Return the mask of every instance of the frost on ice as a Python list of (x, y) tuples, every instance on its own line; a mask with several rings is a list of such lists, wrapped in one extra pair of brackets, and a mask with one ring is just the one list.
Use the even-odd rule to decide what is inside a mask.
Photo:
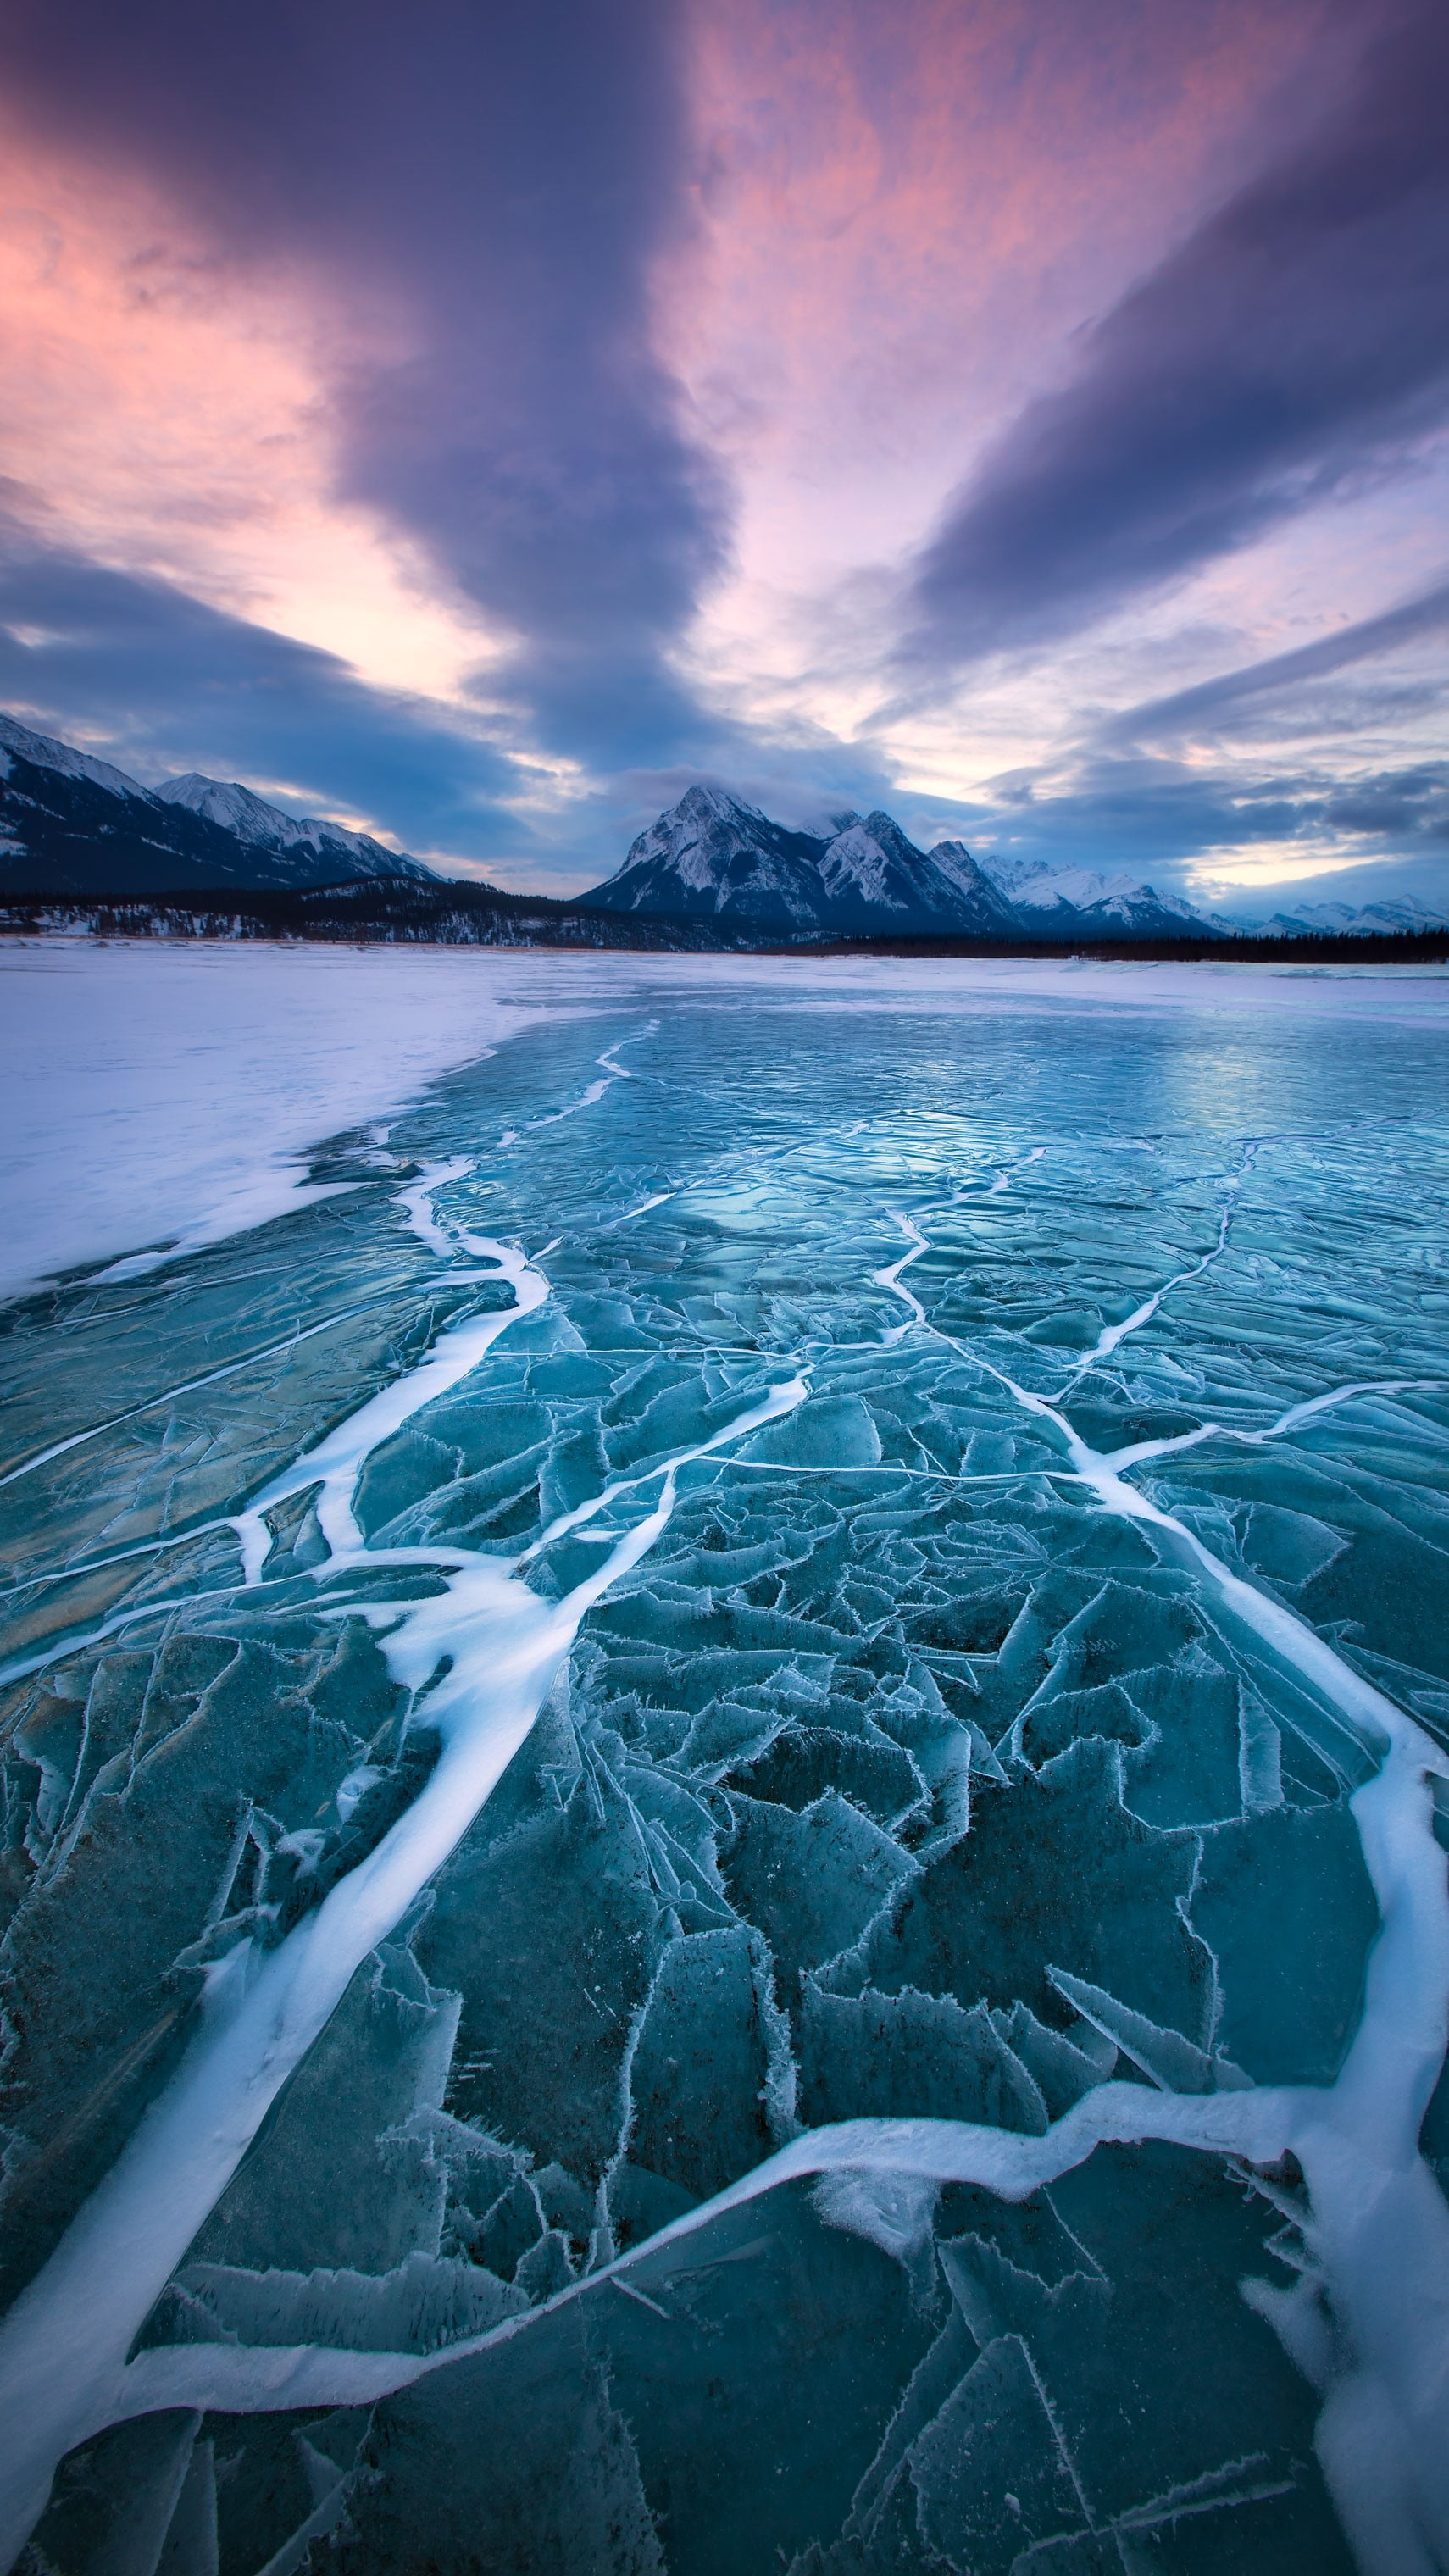
[(1384, 1023), (1371, 1075), (1325, 1016), (1291, 1030), (1176, 1016), (761, 1011), (724, 981), (523, 1035), (377, 1141), (334, 1147), (326, 1171), (357, 1186), (150, 1277), (96, 1277), (10, 1311), (4, 1737), (3, 2545), (35, 2575), (456, 2569), (599, 2576), (884, 2576), (1449, 2569), (1449, 2158), (1445, 1508), (1449, 1436), (1437, 1031)]

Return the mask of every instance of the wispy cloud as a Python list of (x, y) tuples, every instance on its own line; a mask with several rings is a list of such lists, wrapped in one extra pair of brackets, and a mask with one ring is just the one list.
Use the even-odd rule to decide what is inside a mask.
[(1209, 729), (1229, 708), (1335, 674), (1449, 628), (1449, 584), (1449, 580), (1375, 617), (1354, 621), (1307, 645), (1226, 672), (1190, 688), (1122, 712), (1104, 729), (1110, 739), (1132, 741)]
[(919, 839), (958, 830), (979, 850), (1054, 865), (1121, 871), (1167, 888), (1227, 899), (1231, 887), (1256, 887), (1344, 870), (1373, 870), (1383, 887), (1449, 903), (1449, 761), (1363, 770), (1345, 779), (1311, 767), (1277, 771), (1222, 763), (1213, 768), (1191, 768), (1172, 758), (1098, 752), (1062, 771), (999, 779), (970, 802), (906, 809)]
[(899, 655), (905, 674), (951, 671), (1004, 647), (1063, 635), (1237, 547), (1354, 477), (1386, 470), (1449, 404), (1449, 157), (1444, 153), (1442, 104), (1449, 75), (1449, 20), (1431, 4), (1381, 34), (1320, 131), (1229, 198), (1089, 332), (1074, 380), (1027, 405), (969, 479), (916, 565), (911, 621)]

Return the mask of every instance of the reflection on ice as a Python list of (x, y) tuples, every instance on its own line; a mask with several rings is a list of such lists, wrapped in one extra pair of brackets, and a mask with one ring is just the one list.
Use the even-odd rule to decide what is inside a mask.
[(1449, 2152), (1449, 1905), (1434, 1799), (1449, 1813), (1442, 1608), (1449, 1400), (1436, 1295), (1444, 1139), (1422, 1123), (1427, 1035), (1382, 1031), (1369, 1125), (1331, 1028), (1271, 1033), (1238, 1048), (1216, 1120), (1209, 1027), (975, 1018), (850, 1018), (848, 1072), (829, 1016), (752, 1013), (746, 1054), (719, 981), (625, 1017), (522, 1038), (391, 1133), (411, 1164), (158, 1278), (77, 1289), (13, 1336), (14, 1384), (37, 1426), (11, 1472), (7, 1759), (6, 2541), (51, 2568), (492, 2566), (884, 2576), (888, 2568), (1449, 2569), (1449, 2214), (1434, 2164)]

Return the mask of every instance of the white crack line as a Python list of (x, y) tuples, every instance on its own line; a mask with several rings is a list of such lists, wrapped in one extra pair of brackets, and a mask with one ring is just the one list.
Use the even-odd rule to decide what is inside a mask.
[(530, 1731), (586, 1611), (648, 1552), (671, 1519), (681, 1469), (793, 1410), (809, 1393), (806, 1374), (772, 1385), (728, 1426), (551, 1523), (529, 1556), (642, 1484), (661, 1482), (654, 1509), (615, 1541), (604, 1561), (557, 1602), (546, 1601), (519, 1578), (523, 1560), (428, 1549), (368, 1550), (354, 1515), (358, 1481), (371, 1450), (467, 1374), (502, 1331), (545, 1301), (550, 1285), (515, 1247), (467, 1238), (514, 1285), (516, 1306), (451, 1328), (413, 1370), (377, 1395), (267, 1485), (236, 1521), (249, 1585), (257, 1583), (271, 1543), (264, 1514), (287, 1497), (320, 1485), (317, 1515), (334, 1557), (318, 1574), (401, 1565), (450, 1569), (443, 1592), (420, 1601), (367, 1603), (369, 1621), (397, 1620), (380, 1644), (392, 1679), (417, 1691), (453, 1658), (427, 1699), (426, 1724), (441, 1736), (440, 1758), (413, 1803), (378, 1844), (273, 1951), (245, 1940), (209, 1971), (197, 2033), (181, 2065), (51, 2255), (0, 2323), (0, 2417), (7, 2429), (0, 2479), (0, 2565), (9, 2568), (44, 2507), (58, 2460), (111, 2418), (135, 2334), (251, 2144), (271, 2104), (326, 2024), (360, 1963), (387, 1937), (460, 1840)]
[(645, 1029), (617, 1040), (594, 1060), (604, 1069), (603, 1077), (588, 1086), (580, 1096), (560, 1110), (529, 1121), (529, 1128), (535, 1129), (560, 1122), (595, 1104), (617, 1080), (636, 1080), (641, 1077), (616, 1062), (617, 1050), (625, 1045), (638, 1042), (654, 1032), (658, 1023), (652, 1023)]
[[(1431, 1776), (1449, 1778), (1449, 1761), (1414, 1722), (1344, 1663), (1303, 1620), (1225, 1569), (1185, 1526), (1123, 1480), (1116, 1462), (1090, 1450), (1054, 1405), (929, 1323), (925, 1328), (1059, 1433), (1077, 1476), (1110, 1511), (1167, 1533), (1242, 1622), (1334, 1706), (1381, 1761), (1378, 1772), (1350, 1801), (1381, 1916), (1359, 2028), (1335, 2086), (1155, 2098), (1138, 2085), (1097, 2087), (1041, 2140), (947, 2122), (858, 2122), (804, 2136), (627, 2257), (481, 2339), (425, 2357), (182, 2346), (143, 2354), (117, 2381), (111, 2422), (157, 2406), (216, 2404), (232, 2410), (364, 2402), (514, 2334), (621, 2270), (655, 2259), (715, 2216), (798, 2174), (836, 2170), (978, 2183), (1020, 2199), (1108, 2141), (1163, 2137), (1265, 2166), (1291, 2148), (1303, 2168), (1311, 2199), (1310, 2245), (1318, 2270), (1290, 2294), (1260, 2283), (1253, 2296), (1296, 2362), (1326, 2390), (1315, 2442), (1330, 2490), (1365, 2576), (1430, 2576), (1449, 2567), (1449, 2208), (1417, 2150), (1418, 2129), (1449, 2039), (1449, 1890), (1433, 1830)], [(680, 1459), (667, 1468), (660, 1505), (578, 1592), (596, 1599), (634, 1541), (634, 1563), (667, 1520)], [(280, 1960), (370, 1866), (364, 1862), (271, 1959)], [(422, 1639), (415, 1666), (425, 1679), (437, 1664)], [(895, 1271), (929, 1247), (909, 1220), (914, 1246)], [(919, 1304), (895, 1276), (887, 1284), (919, 1315)], [(1328, 1407), (1323, 1397), (1290, 1412), (1299, 1420)], [(404, 1613), (404, 1628), (438, 1605), (425, 1601)], [(428, 1703), (431, 1720), (451, 1682), (451, 1673)], [(508, 1568), (489, 1559), (487, 1571), (510, 1583)], [(562, 1517), (574, 1526), (604, 1504)], [(557, 1523), (534, 1548), (564, 1533)], [(1337, 2337), (1322, 2311), (1331, 2300)]]
[(214, 1369), (168, 1387), (133, 1407), (70, 1435), (27, 1457), (0, 1476), (0, 1488), (29, 1476), (66, 1453), (186, 1395), (211, 1386), (265, 1360), (286, 1353), (325, 1332), (376, 1309), (387, 1300), (378, 1297), (333, 1313), (305, 1327), (295, 1328), (260, 1348)]
[(1214, 1438), (1228, 1439), (1243, 1445), (1259, 1445), (1290, 1433), (1303, 1423), (1330, 1412), (1341, 1405), (1362, 1396), (1391, 1396), (1411, 1392), (1442, 1393), (1449, 1389), (1449, 1379), (1401, 1378), (1353, 1382), (1291, 1407), (1273, 1423), (1253, 1431), (1210, 1421), (1185, 1434), (1140, 1442), (1103, 1455), (1103, 1462), (1119, 1475), (1132, 1466), (1179, 1453)]
[[(1292, 2359), (1325, 2390), (1315, 2442), (1330, 2492), (1365, 2576), (1441, 2576), (1449, 2567), (1449, 2205), (1418, 2149), (1420, 2125), (1449, 2048), (1449, 1884), (1435, 1833), (1431, 1779), (1449, 1779), (1449, 1758), (1414, 1721), (1350, 1667), (1306, 1621), (1226, 1568), (1186, 1525), (1124, 1479), (1121, 1460), (1092, 1451), (1054, 1402), (1029, 1390), (936, 1325), (925, 1328), (1002, 1387), (1025, 1412), (1052, 1425), (1065, 1445), (1073, 1474), (1112, 1514), (1153, 1527), (1215, 1589), (1226, 1608), (1333, 1707), (1380, 1762), (1378, 1774), (1350, 1799), (1383, 1927), (1370, 1954), (1362, 2018), (1344, 2068), (1332, 2089), (1292, 2096), (1300, 2107), (1289, 2139), (1307, 2178), (1321, 2282), (1288, 2296), (1262, 2284), (1253, 2301), (1274, 2325)], [(1291, 1408), (1266, 1438), (1370, 1389), (1359, 1386)], [(1320, 2304), (1326, 2294), (1341, 2332), (1335, 2340)]]
[(1205, 1274), (1228, 1248), (1232, 1224), (1244, 1184), (1256, 1161), (1257, 1145), (1257, 1140), (1245, 1147), (1239, 1169), (1227, 1187), (1216, 1244), (1202, 1258), (1170, 1278), (1120, 1323), (1104, 1328), (1095, 1345), (1078, 1360), (1056, 1400), (1062, 1402), (1074, 1384), (1098, 1362), (1111, 1356), (1118, 1346), (1149, 1321), (1174, 1289)]

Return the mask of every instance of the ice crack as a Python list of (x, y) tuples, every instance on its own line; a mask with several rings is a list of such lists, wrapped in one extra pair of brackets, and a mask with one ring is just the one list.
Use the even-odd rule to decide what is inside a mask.
[[(1340, 2326), (1346, 2365), (1329, 2390), (1317, 2437), (1321, 2462), (1337, 2508), (1367, 2576), (1449, 2569), (1449, 2206), (1418, 2150), (1419, 2128), (1449, 2045), (1449, 1885), (1433, 1829), (1432, 1778), (1449, 1779), (1449, 1757), (1396, 1705), (1353, 1670), (1306, 1621), (1223, 1565), (1184, 1523), (1125, 1480), (1123, 1467), (1197, 1438), (1104, 1456), (1086, 1444), (1054, 1401), (1025, 1388), (980, 1353), (930, 1325), (963, 1359), (985, 1371), (1025, 1412), (1052, 1425), (1066, 1448), (1072, 1472), (1109, 1512), (1158, 1530), (1216, 1591), (1226, 1608), (1339, 1712), (1381, 1766), (1350, 1802), (1383, 1924), (1370, 1958), (1361, 2023), (1337, 2083), (1325, 2092), (1216, 2094), (1207, 2129), (1143, 2130), (1203, 2146), (1226, 2140), (1238, 2104), (1247, 2136), (1268, 2102), (1289, 2113), (1281, 2147), (1236, 2147), (1250, 2163), (1268, 2163), (1291, 2145), (1309, 2182), (1315, 2253)], [(1361, 1393), (1404, 1392), (1423, 1381), (1360, 1383), (1293, 1407), (1254, 1439), (1271, 1439)], [(1167, 1287), (1116, 1330), (1118, 1341), (1155, 1310)], [(1062, 2132), (1099, 2097), (1094, 2093), (1059, 2125)], [(1189, 2111), (1185, 2097), (1173, 2095), (1175, 2119)]]
[[(392, 1932), (472, 1822), (529, 1732), (586, 1612), (648, 1553), (672, 1517), (682, 1468), (794, 1410), (809, 1391), (805, 1372), (770, 1385), (729, 1424), (551, 1523), (528, 1557), (642, 1485), (659, 1483), (654, 1507), (612, 1541), (605, 1559), (558, 1601), (545, 1600), (522, 1579), (522, 1563), (456, 1549), (367, 1549), (354, 1514), (358, 1480), (374, 1448), (468, 1373), (502, 1332), (549, 1296), (549, 1283), (515, 1246), (467, 1238), (514, 1287), (515, 1305), (448, 1329), (421, 1363), (372, 1398), (268, 1485), (236, 1522), (249, 1585), (258, 1582), (270, 1543), (265, 1514), (281, 1500), (319, 1485), (318, 1520), (333, 1552), (325, 1573), (408, 1564), (448, 1570), (443, 1591), (420, 1601), (367, 1604), (371, 1620), (398, 1615), (382, 1646), (392, 1677), (416, 1691), (438, 1675), (426, 1711), (443, 1748), (421, 1791), (388, 1833), (273, 1950), (259, 1954), (247, 1939), (211, 1969), (201, 2026), (181, 2066), (43, 2267), (0, 2323), (0, 2406), (8, 2431), (0, 2477), (0, 2564), (8, 2566), (43, 2508), (57, 2460), (114, 2416), (131, 2344), (164, 2285), (231, 2178), (275, 2098), (331, 2016), (361, 1962)], [(431, 1223), (431, 1206), (418, 1197), (417, 1221)]]

